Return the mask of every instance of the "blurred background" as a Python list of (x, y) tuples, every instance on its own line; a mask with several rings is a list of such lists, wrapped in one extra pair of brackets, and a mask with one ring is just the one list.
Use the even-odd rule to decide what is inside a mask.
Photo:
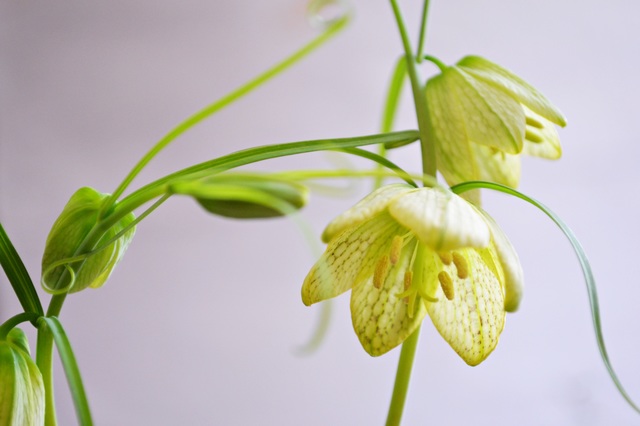
[[(209, 216), (191, 200), (175, 197), (142, 223), (127, 254), (105, 287), (69, 296), (61, 316), (79, 362), (97, 425), (249, 425), (371, 425), (384, 423), (400, 350), (372, 359), (361, 348), (351, 326), (348, 295), (335, 299), (328, 337), (314, 356), (300, 356), (296, 350), (310, 339), (321, 310), (303, 306), (298, 291), (316, 257), (294, 223), (287, 219), (241, 222)], [(174, 125), (293, 52), (319, 33), (305, 20), (305, 0), (237, 1), (130, 1), (88, 2), (4, 1), (0, 5), (0, 219), (34, 278), (39, 279), (41, 257), (47, 233), (71, 194), (82, 185), (111, 193), (137, 160)], [(589, 255), (597, 278), (605, 336), (613, 365), (631, 395), (640, 401), (640, 287), (638, 185), (640, 180), (638, 131), (640, 3), (631, 0), (583, 1), (432, 0), (426, 51), (451, 64), (468, 53), (480, 54), (514, 71), (545, 93), (568, 116), (569, 126), (560, 131), (565, 156), (558, 162), (524, 158), (521, 190), (551, 206), (576, 232)], [(598, 355), (580, 267), (567, 241), (543, 214), (520, 201), (498, 194), (485, 194), (485, 208), (497, 218), (519, 252), (526, 276), (526, 296), (519, 312), (509, 315), (498, 349), (475, 369), (464, 364), (425, 320), (405, 413), (405, 425), (452, 424), (586, 425), (637, 424), (639, 419), (616, 392)], [(309, 58), (248, 97), (217, 114), (166, 149), (134, 183), (134, 188), (174, 170), (240, 149), (263, 144), (377, 133), (388, 79), (401, 47), (388, 2), (353, 0), (355, 18), (346, 31)], [(362, 183), (350, 196), (332, 200), (315, 194), (303, 214), (318, 236), (327, 222), (370, 190), (369, 183)], [(337, 159), (323, 155), (309, 155), (262, 164), (262, 170), (332, 167)], [(76, 423), (64, 375), (58, 369), (56, 386), (60, 425)], [(18, 313), (19, 306), (4, 276), (0, 276), (0, 321)], [(391, 158), (409, 170), (420, 171), (417, 145), (394, 151)], [(396, 128), (417, 127), (407, 91)], [(421, 1), (401, 1), (415, 36)], [(422, 69), (425, 79), (437, 70), (427, 63)]]

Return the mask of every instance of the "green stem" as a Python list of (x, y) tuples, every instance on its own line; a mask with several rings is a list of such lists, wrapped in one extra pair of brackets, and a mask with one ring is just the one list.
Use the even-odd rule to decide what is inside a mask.
[[(57, 422), (55, 406), (53, 379), (53, 335), (46, 322), (43, 321), (38, 323), (38, 331), (36, 357), (36, 363), (42, 375), (45, 391), (45, 426), (56, 426)], [(54, 295), (51, 300), (47, 312), (47, 316), (58, 316), (64, 303), (67, 294)]]
[(422, 12), (419, 39), (419, 44), (416, 53), (416, 58), (419, 64), (422, 62), (425, 41), (426, 39), (426, 25), (428, 17), (429, 0), (425, 0), (423, 4), (423, 8)]
[[(44, 385), (45, 397), (45, 426), (57, 426), (53, 381), (53, 336), (46, 323), (42, 322), (38, 326), (36, 358), (36, 363), (42, 375)], [(54, 299), (59, 296), (53, 296)]]
[(1, 325), (0, 326), (0, 341), (4, 340), (8, 337), (9, 332), (19, 324), (23, 322), (30, 321), (34, 322), (41, 316), (37, 314), (32, 312), (24, 312), (14, 316), (10, 318)]
[(395, 426), (400, 425), (410, 380), (413, 362), (419, 338), (420, 326), (405, 341), (402, 346), (392, 397), (386, 423), (386, 426)]
[(199, 123), (250, 92), (287, 69), (308, 55), (338, 33), (348, 23), (349, 17), (345, 15), (330, 26), (319, 36), (290, 56), (239, 88), (194, 114), (181, 123), (167, 134), (140, 160), (108, 199), (102, 209), (101, 215), (108, 213), (116, 201), (139, 173), (159, 152), (177, 138)]
[(412, 53), (411, 47), (403, 17), (396, 0), (390, 0), (394, 13), (404, 48), (407, 65), (407, 69), (411, 83), (421, 143), (421, 153), (424, 173), (431, 176), (436, 176), (437, 168), (435, 154), (435, 147), (428, 137), (428, 112), (424, 87), (420, 82), (415, 59)]
[[(435, 177), (437, 172), (435, 152), (435, 147), (429, 139), (428, 129), (429, 125), (428, 112), (424, 87), (420, 81), (416, 65), (416, 60), (412, 53), (411, 45), (402, 14), (396, 0), (390, 0), (403, 44), (416, 112), (421, 144), (421, 155), (424, 175)], [(414, 333), (403, 343), (400, 357), (391, 401), (386, 424), (388, 426), (396, 426), (400, 424), (408, 390), (413, 362), (418, 342), (420, 327), (418, 327)], [(426, 21), (428, 14), (428, 0), (425, 0), (423, 9), (418, 54), (421, 57), (424, 46), (424, 36), (426, 32)]]

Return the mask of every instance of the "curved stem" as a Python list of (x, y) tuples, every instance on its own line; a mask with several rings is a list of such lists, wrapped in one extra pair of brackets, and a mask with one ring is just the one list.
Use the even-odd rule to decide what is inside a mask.
[(411, 336), (405, 340), (402, 346), (392, 397), (386, 422), (386, 426), (395, 426), (400, 425), (411, 375), (412, 367), (417, 345), (419, 339), (420, 327), (418, 327)]
[(31, 321), (35, 322), (41, 315), (31, 312), (23, 312), (12, 317), (0, 325), (0, 341), (6, 339), (10, 331), (22, 322)]
[(192, 115), (169, 132), (139, 161), (107, 200), (102, 209), (101, 214), (107, 213), (133, 180), (148, 163), (164, 148), (177, 138), (199, 123), (250, 92), (287, 69), (322, 45), (346, 26), (349, 18), (345, 15), (330, 26), (326, 31), (296, 52), (249, 82), (220, 99)]

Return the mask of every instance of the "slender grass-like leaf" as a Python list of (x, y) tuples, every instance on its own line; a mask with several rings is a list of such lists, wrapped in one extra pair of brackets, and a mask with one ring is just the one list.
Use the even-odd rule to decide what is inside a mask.
[(78, 366), (69, 341), (63, 328), (57, 317), (52, 316), (50, 317), (43, 317), (38, 321), (44, 321), (52, 334), (65, 372), (74, 404), (79, 425), (84, 426), (89, 426), (93, 425), (91, 414), (83, 383)]
[(481, 181), (471, 181), (456, 185), (450, 188), (453, 192), (458, 194), (469, 190), (482, 188), (489, 189), (505, 193), (521, 199), (535, 206), (547, 215), (561, 230), (569, 240), (578, 258), (584, 277), (590, 304), (591, 315), (597, 343), (601, 357), (611, 378), (619, 392), (627, 402), (636, 412), (640, 413), (640, 409), (627, 393), (615, 372), (612, 365), (607, 352), (602, 331), (601, 321), (596, 286), (596, 281), (586, 254), (574, 233), (555, 213), (542, 203), (512, 188), (499, 184)]
[(0, 222), (0, 263), (5, 272), (9, 281), (25, 312), (33, 312), (42, 315), (44, 314), (42, 306), (32, 281), (21, 259)]

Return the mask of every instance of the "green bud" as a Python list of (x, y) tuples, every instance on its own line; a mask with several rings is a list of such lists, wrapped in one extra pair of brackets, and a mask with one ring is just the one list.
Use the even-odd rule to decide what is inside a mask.
[(14, 328), (9, 333), (6, 340), (0, 340), (0, 425), (12, 426), (35, 425), (43, 425), (45, 407), (43, 379), (37, 366), (30, 355), (27, 339), (23, 331), (18, 328)]
[[(79, 291), (89, 287), (97, 288), (105, 283), (118, 262), (123, 256), (135, 233), (135, 227), (131, 227), (117, 240), (106, 244), (136, 219), (133, 213), (129, 213), (104, 233), (94, 247), (90, 247), (83, 253), (77, 252), (85, 239), (98, 222), (98, 216), (103, 202), (108, 195), (98, 192), (92, 188), (84, 187), (73, 194), (53, 226), (48, 236), (42, 262), (42, 283), (45, 290), (54, 293)], [(95, 249), (99, 249), (85, 259), (74, 262), (64, 262), (66, 260)]]
[(174, 193), (191, 196), (208, 212), (221, 216), (240, 219), (272, 218), (286, 215), (303, 207), (308, 202), (308, 189), (299, 183), (271, 176), (258, 174), (225, 174), (199, 180), (180, 182), (171, 185), (170, 190)]

